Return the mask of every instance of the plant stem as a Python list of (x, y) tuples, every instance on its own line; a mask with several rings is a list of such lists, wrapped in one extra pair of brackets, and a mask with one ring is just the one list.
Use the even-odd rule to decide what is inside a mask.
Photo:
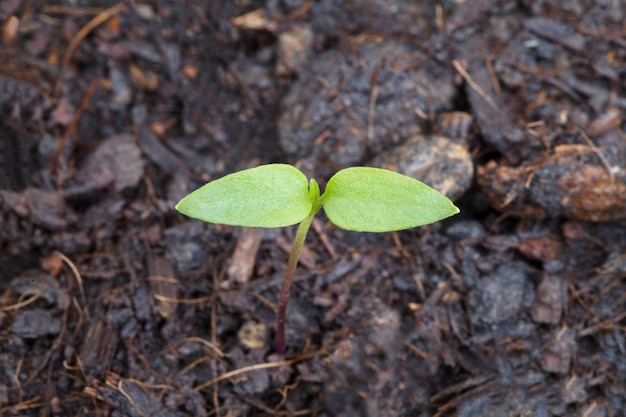
[(312, 210), (310, 214), (299, 224), (290, 254), (279, 296), (279, 300), (277, 314), (277, 318), (275, 342), (275, 352), (280, 355), (284, 355), (286, 350), (285, 335), (285, 331), (286, 311), (289, 294), (300, 255), (306, 236), (311, 224), (312, 220), (319, 208)]

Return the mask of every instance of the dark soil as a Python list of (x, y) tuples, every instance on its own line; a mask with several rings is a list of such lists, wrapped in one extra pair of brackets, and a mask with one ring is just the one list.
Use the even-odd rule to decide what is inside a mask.
[[(619, 1), (442, 1), (312, 0), (152, 1), (145, 2), (8, 0), (1, 2), (0, 105), (0, 416), (458, 416), (623, 416), (626, 405), (626, 3)], [(295, 280), (288, 312), (288, 354), (281, 358), (272, 352), (276, 298), (295, 229), (257, 230), (205, 224), (182, 217), (172, 207), (182, 196), (209, 180), (237, 170), (271, 162), (292, 162), (324, 184), (329, 174), (344, 166), (375, 163), (401, 167), (420, 159), (421, 148), (442, 159), (424, 176), (450, 191), (462, 213), (438, 224), (396, 233), (370, 234), (339, 231), (322, 216), (313, 223)]]

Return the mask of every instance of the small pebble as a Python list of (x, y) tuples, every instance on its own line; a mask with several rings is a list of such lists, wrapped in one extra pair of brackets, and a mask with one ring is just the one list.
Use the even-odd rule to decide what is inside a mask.
[(58, 334), (61, 329), (61, 320), (52, 316), (48, 310), (38, 309), (28, 309), (30, 310), (19, 309), (16, 314), (11, 327), (11, 331), (16, 335), (27, 338), (35, 338), (43, 336)]

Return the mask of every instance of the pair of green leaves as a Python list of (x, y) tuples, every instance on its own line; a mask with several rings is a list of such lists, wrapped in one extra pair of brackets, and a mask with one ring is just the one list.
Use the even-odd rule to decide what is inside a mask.
[(419, 181), (407, 176), (383, 169), (364, 167), (354, 167), (341, 170), (331, 177), (327, 184), (324, 194), (320, 196), (318, 183), (313, 179), (308, 181), (305, 175), (293, 166), (284, 164), (268, 164), (234, 173), (208, 183), (182, 199), (175, 207), (178, 211), (190, 217), (213, 223), (252, 227), (280, 227), (299, 223), (308, 216), (313, 215), (322, 207), (331, 222), (341, 228), (352, 231), (385, 232), (401, 230), (436, 222), (458, 213), (459, 209), (445, 196)]

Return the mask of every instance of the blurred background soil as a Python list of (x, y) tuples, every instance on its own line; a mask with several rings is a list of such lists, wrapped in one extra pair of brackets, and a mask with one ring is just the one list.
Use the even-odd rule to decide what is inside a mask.
[[(489, 0), (418, 2), (406, 0), (129, 1), (87, 0), (70, 1), (8, 0), (1, 2), (0, 107), (0, 416), (367, 416), (622, 416), (626, 406), (626, 6), (623, 1)], [(260, 230), (205, 224), (180, 216), (172, 207), (182, 196), (208, 181), (234, 171), (270, 162), (293, 163), (323, 186), (331, 174), (346, 166), (369, 165), (393, 169), (423, 180), (454, 199), (462, 213), (438, 224), (395, 233), (372, 234), (341, 231), (321, 216), (312, 224), (288, 309), (288, 354), (281, 358), (272, 353), (276, 301), (294, 229)]]

